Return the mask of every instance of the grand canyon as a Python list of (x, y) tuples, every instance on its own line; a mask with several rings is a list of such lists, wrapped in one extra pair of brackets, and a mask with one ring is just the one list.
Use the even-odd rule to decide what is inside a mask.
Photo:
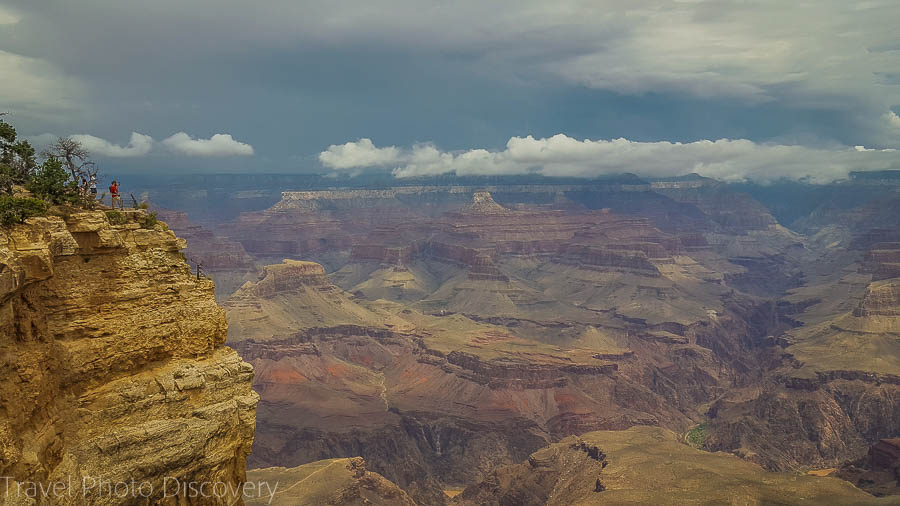
[(693, 0), (415, 0), (239, 0), (68, 1), (0, 0), (0, 506), (241, 506), (900, 505), (900, 2)]
[[(897, 177), (888, 172), (875, 183), (865, 176), (821, 188), (804, 203), (810, 211), (785, 224), (764, 203), (777, 189), (728, 185), (698, 175), (660, 181), (624, 176), (586, 182), (486, 180), (476, 184), (419, 184), (284, 191), (271, 207), (234, 213), (232, 219), (193, 224), (183, 212), (158, 211), (187, 242), (187, 255), (213, 279), (228, 321), (228, 342), (255, 370), (253, 387), (260, 397), (250, 468), (310, 466), (328, 459), (363, 458), (365, 468), (389, 480), (419, 504), (536, 504), (601, 499), (613, 486), (596, 496), (557, 491), (562, 479), (545, 477), (532, 484), (519, 486), (516, 468), (576, 436), (597, 438), (596, 447), (609, 454), (619, 439), (643, 427), (659, 428), (653, 437), (718, 455), (726, 453), (773, 473), (816, 473), (842, 477), (877, 496), (896, 492), (900, 381), (900, 288)], [(846, 208), (835, 208), (826, 195), (838, 187), (860, 196)], [(590, 490), (619, 464), (612, 456), (610, 469), (586, 474), (574, 488)], [(641, 474), (642, 464), (632, 463), (616, 472)], [(541, 465), (562, 474), (559, 461)]]

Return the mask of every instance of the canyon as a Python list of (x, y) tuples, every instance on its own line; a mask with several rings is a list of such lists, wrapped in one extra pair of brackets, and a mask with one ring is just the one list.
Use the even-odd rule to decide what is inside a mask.
[(500, 467), (521, 462), (534, 452), (574, 434), (652, 426), (683, 434), (702, 434), (699, 448), (735, 454), (770, 471), (791, 472), (832, 467), (864, 457), (872, 444), (899, 434), (896, 296), (896, 225), (878, 196), (856, 208), (815, 212), (786, 229), (761, 202), (718, 181), (690, 176), (666, 182), (625, 177), (577, 184), (513, 184), (431, 185), (286, 191), (274, 206), (210, 226), (222, 241), (240, 244), (256, 265), (252, 275), (244, 264), (212, 274), (241, 287), (219, 297), (229, 316), (229, 344), (257, 369), (254, 386), (262, 398), (250, 467), (297, 466), (325, 459), (363, 457), (368, 468), (397, 484), (421, 505), (451, 502), (447, 492), (475, 485)]
[[(826, 201), (786, 227), (761, 201), (728, 185), (698, 176), (650, 181), (624, 176), (580, 184), (485, 181), (481, 184), (420, 184), (285, 191), (275, 204), (250, 191), (261, 210), (243, 203), (220, 221), (199, 220), (172, 206), (155, 210), (163, 222), (147, 221), (148, 210), (126, 210), (114, 220), (104, 212), (66, 209), (1, 230), (0, 241), (0, 323), (3, 357), (0, 465), (8, 487), (94, 479), (146, 481), (161, 492), (164, 478), (242, 485), (275, 482), (271, 494), (207, 501), (185, 496), (148, 498), (162, 504), (504, 504), (573, 504), (655, 502), (675, 494), (686, 504), (732, 497), (746, 502), (888, 504), (897, 497), (900, 382), (900, 220), (894, 212), (897, 193), (880, 191), (837, 209)], [(120, 504), (99, 486), (89, 491), (91, 504)], [(662, 477), (646, 487), (647, 475)]]

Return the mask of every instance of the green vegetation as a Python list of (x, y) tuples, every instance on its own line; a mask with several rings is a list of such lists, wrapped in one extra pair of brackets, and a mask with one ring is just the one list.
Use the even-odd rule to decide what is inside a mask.
[[(150, 212), (148, 213), (136, 213), (135, 216), (137, 222), (141, 228), (148, 229), (154, 229), (160, 226), (165, 227), (165, 224), (159, 221), (156, 212)], [(123, 225), (129, 222), (129, 218), (128, 214), (115, 210), (110, 210), (106, 212), (106, 214), (108, 220), (111, 225)]]
[(0, 193), (11, 194), (13, 185), (26, 183), (36, 168), (35, 149), (26, 141), (17, 139), (17, 133), (14, 127), (0, 119)]
[(142, 228), (149, 229), (153, 229), (159, 222), (159, 221), (155, 212), (148, 213), (140, 219), (140, 224)]
[(37, 170), (33, 174), (25, 184), (26, 189), (37, 197), (53, 204), (74, 203), (78, 201), (78, 190), (75, 184), (63, 168), (61, 162), (54, 158), (50, 158)]
[(128, 217), (124, 214), (119, 211), (111, 210), (106, 212), (107, 219), (111, 225), (123, 225), (128, 222)]
[[(87, 193), (87, 182), (97, 177), (97, 173), (86, 149), (73, 139), (65, 137), (57, 139), (46, 152), (40, 153), (44, 163), (37, 164), (35, 150), (27, 140), (18, 140), (16, 128), (0, 118), (0, 227), (22, 222), (29, 217), (48, 214), (52, 205), (62, 205), (80, 208), (93, 208), (97, 201)], [(30, 197), (22, 195), (21, 187), (30, 192)]]
[(691, 446), (701, 449), (704, 447), (706, 440), (709, 434), (708, 431), (708, 427), (706, 423), (702, 423), (689, 431), (686, 437)]
[(0, 195), (0, 225), (5, 226), (9, 226), (24, 222), (27, 218), (45, 215), (48, 209), (48, 204), (43, 200), (32, 198), (22, 198)]

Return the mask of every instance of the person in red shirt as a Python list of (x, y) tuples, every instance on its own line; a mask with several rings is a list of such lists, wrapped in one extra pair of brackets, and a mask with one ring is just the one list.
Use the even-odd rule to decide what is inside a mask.
[(111, 196), (112, 207), (115, 208), (117, 201), (120, 209), (124, 209), (119, 193), (119, 183), (115, 180), (113, 180), (111, 185), (110, 185), (109, 189)]

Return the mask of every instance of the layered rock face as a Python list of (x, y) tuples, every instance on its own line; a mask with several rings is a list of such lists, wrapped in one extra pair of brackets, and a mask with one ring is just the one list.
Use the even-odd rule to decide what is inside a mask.
[[(711, 409), (709, 448), (733, 451), (773, 469), (828, 468), (863, 457), (870, 445), (882, 438), (892, 438), (900, 433), (900, 355), (900, 297), (897, 278), (889, 272), (892, 261), (893, 238), (898, 230), (877, 227), (897, 220), (895, 216), (879, 216), (879, 212), (891, 214), (891, 208), (868, 205), (829, 218), (834, 222), (820, 225), (812, 239), (822, 244), (816, 250), (817, 258), (802, 265), (804, 286), (789, 291), (783, 300), (797, 308), (791, 316), (801, 325), (779, 336), (778, 340), (783, 348), (782, 365), (767, 376), (758, 392), (733, 399), (720, 399)], [(822, 216), (813, 216), (807, 223), (823, 220)]]
[[(637, 322), (618, 328), (569, 323), (531, 322), (515, 318), (481, 318), (459, 314), (429, 315), (401, 304), (357, 298), (328, 282), (320, 265), (289, 260), (266, 268), (262, 280), (246, 284), (226, 303), (231, 343), (257, 370), (255, 387), (261, 396), (256, 440), (251, 462), (255, 466), (298, 465), (325, 458), (363, 456), (373, 469), (404, 488), (421, 504), (441, 504), (445, 499), (440, 489), (478, 481), (497, 465), (516, 462), (538, 447), (569, 434), (598, 429), (623, 429), (636, 424), (664, 425), (681, 431), (695, 421), (696, 405), (747, 379), (739, 370), (752, 367), (752, 362), (732, 362), (728, 355), (743, 347), (736, 335), (762, 337), (766, 330), (746, 326), (745, 317), (733, 309), (723, 309), (714, 322), (653, 327)], [(717, 353), (702, 347), (716, 341)]]
[[(711, 180), (657, 181), (653, 184), (475, 188), (436, 187), (290, 192), (272, 210), (245, 215), (226, 230), (259, 260), (288, 258), (320, 261), (325, 267), (291, 260), (267, 267), (259, 279), (244, 285), (227, 302), (231, 342), (259, 371), (255, 387), (263, 395), (253, 465), (297, 465), (325, 458), (363, 456), (373, 469), (399, 485), (420, 503), (441, 504), (441, 488), (457, 488), (484, 479), (496, 465), (513, 463), (551, 441), (587, 431), (655, 424), (678, 432), (706, 422), (706, 448), (730, 451), (773, 470), (831, 466), (861, 456), (872, 442), (897, 433), (895, 294), (892, 277), (873, 282), (869, 267), (893, 264), (890, 242), (870, 240), (865, 248), (834, 240), (831, 230), (809, 237), (782, 228), (762, 205)], [(261, 236), (278, 238), (256, 245)]]
[[(862, 317), (900, 317), (900, 278), (891, 278), (893, 279), (884, 280), (871, 283), (863, 300), (857, 309), (853, 312), (853, 316)], [(883, 323), (889, 327), (894, 327), (890, 322), (894, 320), (888, 320)]]
[[(100, 211), (75, 213), (64, 217), (33, 218), (23, 225), (0, 231), (0, 380), (0, 442), (0, 474), (10, 477), (7, 492), (16, 496), (25, 485), (67, 483), (64, 495), (40, 499), (38, 503), (111, 504), (126, 502), (226, 504), (241, 497), (191, 497), (178, 487), (189, 482), (220, 482), (235, 489), (245, 478), (244, 464), (253, 439), (257, 395), (251, 388), (253, 368), (224, 344), (227, 332), (224, 311), (215, 304), (212, 282), (194, 277), (180, 252), (185, 242), (160, 225), (148, 230), (139, 225), (141, 211), (125, 211), (126, 224), (112, 226)], [(109, 489), (119, 483), (130, 483), (130, 487)]]

